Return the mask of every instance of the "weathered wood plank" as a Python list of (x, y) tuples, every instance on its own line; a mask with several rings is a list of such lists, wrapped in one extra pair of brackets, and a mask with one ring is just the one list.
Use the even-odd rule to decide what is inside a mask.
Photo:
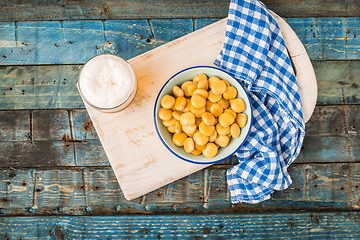
[(321, 163), (332, 162), (336, 163), (343, 162), (352, 162), (354, 161), (358, 163), (359, 159), (353, 159), (351, 151), (348, 147), (353, 145), (349, 145), (345, 136), (306, 136), (303, 144), (302, 149), (298, 157), (295, 161), (297, 163), (301, 163), (316, 162)]
[(342, 212), (324, 213), (311, 212), (309, 213), (290, 213), (222, 215), (181, 215), (159, 216), (117, 216), (73, 217), (69, 216), (59, 217), (17, 217), (11, 218), (1, 217), (0, 226), (3, 230), (1, 237), (5, 239), (43, 239), (47, 238), (56, 239), (168, 239), (265, 239), (292, 239), (296, 238), (317, 239), (359, 239), (360, 231), (358, 226), (359, 216), (358, 212)]
[[(151, 21), (151, 23), (154, 35), (154, 39), (157, 40), (157, 46), (159, 46), (178, 38), (194, 31), (194, 24), (192, 20), (190, 19), (172, 19), (162, 20), (156, 19)], [(171, 29), (171, 31), (168, 30)]]
[(72, 137), (72, 134), (70, 128), (70, 121), (68, 112), (65, 110), (50, 110), (52, 111), (44, 110), (36, 110), (32, 112), (33, 119), (32, 124), (33, 122), (33, 140), (37, 141), (38, 140), (65, 140)]
[(59, 166), (76, 166), (74, 145), (69, 144), (72, 135), (70, 126), (69, 116), (67, 110), (53, 110), (49, 111), (43, 110), (36, 110), (34, 111), (12, 111), (8, 112), (4, 111), (0, 111), (0, 131), (1, 135), (0, 142), (0, 148), (2, 152), (0, 156), (0, 162), (3, 167), (12, 167)]
[(1, 151), (0, 158), (0, 165), (3, 167), (45, 167), (68, 166), (76, 166), (74, 145), (70, 145), (64, 141), (40, 140), (38, 141), (12, 141), (4, 142), (0, 141), (0, 147)]
[(77, 89), (76, 86), (78, 76), (81, 66), (78, 65), (60, 66), (51, 65), (53, 66), (18, 66), (0, 67), (0, 77), (1, 81), (0, 88), (1, 93), (0, 104), (0, 109), (44, 109), (67, 108), (84, 108), (84, 105)]
[[(357, 208), (360, 208), (360, 190), (359, 192), (360, 186), (360, 166), (356, 165), (354, 167), (353, 165), (349, 171), (351, 183), (349, 194), (351, 198), (351, 204), (355, 206), (357, 206)], [(360, 140), (359, 138), (358, 138), (357, 139), (358, 144)]]
[(84, 63), (90, 58), (100, 53), (109, 52), (119, 55), (126, 59), (134, 57), (155, 47), (156, 44), (146, 41), (151, 32), (146, 20), (133, 20), (111, 21), (104, 22), (100, 21), (68, 21), (70, 22), (56, 21), (20, 22), (13, 24), (4, 22), (0, 23), (0, 53), (2, 65), (21, 64), (59, 64)]
[(317, 201), (320, 199), (326, 202), (341, 202), (346, 204), (351, 201), (349, 192), (351, 191), (351, 180), (349, 179), (350, 173), (350, 169), (353, 165), (345, 164), (335, 164), (331, 165), (311, 165), (308, 167), (307, 180), (307, 186), (306, 201)]
[[(56, 47), (59, 49), (63, 49), (63, 51), (70, 54), (64, 54), (60, 57), (59, 62), (63, 63), (70, 62), (81, 62), (85, 59), (89, 59), (100, 52), (104, 51), (104, 44), (106, 41), (104, 34), (104, 23), (100, 21), (60, 21), (60, 28), (61, 34), (59, 37), (59, 42)], [(49, 43), (43, 46), (47, 51), (51, 51), (49, 47), (53, 41), (49, 41)], [(47, 25), (47, 21), (42, 24)], [(46, 26), (46, 28), (51, 28), (51, 26)], [(21, 22), (18, 26), (22, 26)]]
[(91, 121), (90, 117), (85, 109), (76, 109), (71, 111), (74, 133), (74, 138), (80, 140), (89, 140), (98, 139), (98, 136), (94, 127)]
[[(3, 167), (79, 166), (110, 166), (107, 158), (90, 119), (85, 109), (76, 109), (74, 110), (45, 110), (23, 111), (0, 111), (0, 131), (2, 135), (0, 142), (1, 155), (0, 162)], [(306, 125), (306, 134), (302, 150), (295, 163), (323, 163), (330, 162), (339, 163), (360, 162), (360, 154), (358, 136), (360, 109), (360, 105), (335, 105), (331, 106), (317, 106), (311, 119)], [(237, 158), (234, 156), (218, 164), (237, 164)]]
[(11, 209), (15, 209), (19, 212), (27, 212), (29, 213), (28, 209), (32, 208), (34, 201), (34, 187), (36, 184), (36, 179), (34, 174), (34, 170), (28, 169), (24, 170), (14, 169), (3, 169), (0, 174), (0, 214), (7, 214), (7, 211), (14, 211)]
[(228, 11), (229, 1), (219, 0), (213, 0), (205, 3), (199, 0), (192, 1), (184, 0), (179, 0), (175, 2), (161, 1), (150, 1), (146, 2), (138, 0), (106, 1), (95, 1), (79, 3), (75, 1), (70, 2), (62, 0), (63, 1), (50, 1), (46, 3), (39, 1), (35, 1), (30, 3), (25, 1), (15, 3), (2, 3), (0, 13), (2, 21), (25, 20), (62, 20), (85, 19), (138, 19), (161, 18), (187, 18), (198, 17), (202, 18), (209, 17), (225, 17)]
[(74, 148), (75, 146), (76, 152), (76, 165), (79, 166), (110, 166), (110, 164), (99, 139), (91, 139), (89, 140), (84, 140), (83, 142), (79, 143), (75, 143)]
[[(125, 199), (113, 172), (111, 169), (93, 169), (89, 171), (83, 171), (83, 182), (84, 184), (80, 186), (85, 192), (86, 201), (86, 205), (85, 212), (88, 212), (89, 214), (98, 213), (107, 214), (111, 214), (119, 212), (125, 213), (126, 212), (131, 213), (131, 212), (135, 213), (141, 209), (144, 209), (140, 202), (141, 198), (136, 199), (130, 202)], [(80, 211), (80, 215), (84, 213)]]
[[(194, 1), (182, 0), (178, 0), (174, 2), (163, 1), (150, 1), (146, 2), (138, 0), (106, 1), (76, 2), (78, 1), (49, 1), (45, 3), (42, 1), (39, 0), (35, 1), (19, 1), (15, 2), (9, 1), (1, 3), (0, 14), (2, 21), (47, 20), (105, 19), (134, 19), (139, 18), (143, 19), (156, 18), (221, 18), (227, 16), (229, 1), (221, 0), (215, 0), (203, 2), (198, 0)], [(281, 16), (288, 17), (297, 17), (316, 16), (320, 17), (333, 16), (360, 16), (360, 10), (356, 0), (346, 0), (339, 2), (334, 0), (321, 2), (308, 0), (297, 1), (273, 0), (262, 0), (265, 5)]]
[(359, 135), (360, 127), (360, 118), (358, 112), (360, 112), (360, 108), (357, 104), (351, 111), (348, 107), (344, 108), (347, 110), (345, 115), (346, 119), (346, 130), (348, 134), (347, 135), (347, 141), (351, 144), (349, 149), (353, 155), (353, 159), (360, 159), (360, 133)]
[(214, 18), (210, 19), (194, 19), (194, 30), (197, 30), (202, 28), (213, 23), (214, 23), (218, 21), (222, 19), (219, 18)]
[(145, 195), (142, 200), (141, 200), (143, 204), (150, 204), (150, 207), (154, 202), (163, 203), (183, 203), (187, 202), (196, 203), (204, 203), (204, 181), (199, 179), (204, 179), (204, 171), (199, 171), (195, 173), (188, 176), (183, 179), (169, 184), (150, 193)]
[[(321, 59), (346, 59), (346, 53), (347, 49), (346, 42), (346, 35), (345, 30), (346, 22), (345, 24), (346, 19), (342, 18), (317, 18), (317, 24), (315, 27), (319, 28), (319, 35), (318, 37), (322, 43), (321, 48), (322, 55)], [(353, 26), (349, 26), (350, 28)]]
[(346, 109), (342, 106), (316, 106), (311, 119), (307, 122), (306, 127), (306, 136), (336, 136), (345, 135), (344, 122), (344, 117), (345, 113), (352, 110), (349, 110), (357, 107), (352, 105), (350, 109)]
[[(303, 148), (296, 162), (298, 163), (317, 162), (358, 162), (359, 158), (353, 154), (358, 149), (355, 141), (349, 141), (349, 134), (356, 136), (359, 127), (357, 123), (359, 118), (359, 105), (351, 105), (349, 106), (317, 106), (311, 119), (306, 125), (306, 136), (304, 142)], [(79, 166), (93, 166), (94, 163), (100, 163), (103, 158), (102, 164), (108, 165), (107, 161), (104, 157), (99, 141), (92, 141), (87, 143), (80, 143), (76, 145), (78, 154), (80, 149), (82, 150), (81, 155), (78, 159)], [(94, 131), (89, 118), (85, 110), (76, 110), (72, 116), (77, 116), (74, 122), (74, 128), (76, 139), (79, 140), (96, 139), (96, 136), (93, 135)], [(237, 164), (235, 156), (232, 160), (220, 163), (223, 164)], [(94, 147), (97, 151), (87, 151)]]
[[(0, 47), (1, 65), (63, 64), (82, 64), (94, 55), (105, 52), (111, 52), (124, 58), (129, 59), (215, 21), (214, 19), (155, 19), (150, 21), (145, 20), (69, 21), (6, 22), (0, 22)], [(359, 38), (355, 36), (359, 30), (358, 23), (360, 18), (288, 18), (287, 21), (302, 41), (309, 55), (312, 60), (340, 60), (344, 59), (351, 60), (359, 59), (360, 55), (357, 49)]]
[(153, 38), (148, 21), (144, 20), (124, 20), (122, 21), (110, 20), (104, 22), (105, 37), (106, 41), (105, 43), (99, 43), (104, 45), (103, 49), (99, 48), (99, 51), (104, 52), (109, 52), (120, 56), (125, 59), (129, 59), (148, 51), (160, 45), (159, 44), (156, 39)]
[(358, 57), (360, 53), (360, 49), (358, 47), (360, 43), (359, 41), (360, 25), (359, 18), (348, 18), (347, 21), (347, 32), (346, 30), (347, 38), (347, 53), (346, 51), (347, 57), (353, 58)]
[[(357, 137), (359, 128), (358, 124), (360, 116), (360, 106), (356, 105), (349, 105), (343, 106), (317, 106), (312, 117), (306, 125), (306, 136), (304, 142), (304, 147), (296, 161), (297, 163), (318, 162), (358, 162), (360, 159), (353, 154), (358, 150), (356, 141), (349, 141), (349, 135)], [(86, 110), (76, 110), (73, 112), (74, 122), (74, 129), (76, 140), (85, 141), (98, 138), (94, 134), (94, 129)], [(84, 148), (82, 158), (78, 158), (79, 166), (91, 166), (96, 162), (101, 161), (100, 158), (96, 158), (97, 154), (102, 155), (98, 153), (98, 149), (102, 152), (100, 144), (97, 140), (86, 143), (76, 143), (77, 150)], [(235, 156), (231, 161), (223, 162), (220, 164), (237, 164)], [(81, 159), (87, 159), (83, 161), (91, 165), (84, 165), (80, 164)], [(96, 147), (96, 151), (91, 152), (86, 150)], [(91, 162), (93, 157), (97, 160)]]
[(318, 89), (318, 99), (317, 103), (322, 105), (329, 104), (359, 104), (360, 102), (359, 92), (360, 80), (360, 76), (359, 72), (360, 66), (360, 62), (356, 61), (312, 61), (313, 66), (317, 77)]
[(24, 110), (20, 111), (0, 111), (0, 141), (24, 141), (28, 140), (31, 136), (30, 135), (30, 111)]
[(55, 211), (71, 213), (72, 215), (83, 214), (87, 203), (87, 200), (85, 195), (84, 176), (82, 171), (70, 170), (48, 170), (42, 171), (34, 170), (34, 175), (37, 180), (34, 186), (34, 204), (32, 208), (33, 211), (44, 208), (45, 209), (56, 207)]
[[(80, 65), (51, 65), (47, 66), (0, 66), (0, 77), (1, 81), (0, 88), (0, 110), (27, 109), (51, 109), (66, 108), (70, 109), (77, 108), (84, 108), (84, 105), (76, 87), (78, 77), (81, 67)], [(359, 90), (360, 82), (360, 76), (358, 69), (360, 69), (360, 61), (312, 61), (317, 76), (318, 90), (318, 104), (322, 105), (333, 104), (360, 104)]]
[(358, 209), (360, 196), (358, 190), (360, 183), (360, 163), (348, 163), (344, 164), (294, 164), (290, 166), (289, 171), (294, 183), (285, 191), (275, 191), (271, 200), (258, 204), (231, 204), (225, 174), (232, 165), (215, 165), (179, 180), (134, 200), (128, 201), (124, 198), (114, 175), (110, 167), (103, 168), (33, 169), (5, 169), (0, 172), (0, 214), (5, 216), (34, 215), (90, 215), (136, 213), (148, 214), (187, 213), (228, 213), (265, 212), (303, 210), (313, 211), (324, 210), (337, 210), (345, 211)]
[(329, 60), (334, 59), (338, 60), (345, 59), (354, 59), (358, 54), (347, 54), (347, 51), (352, 52), (354, 47), (350, 44), (350, 50), (347, 43), (348, 38), (352, 39), (353, 37), (347, 33), (348, 29), (353, 30), (358, 29), (357, 22), (357, 18), (351, 18), (351, 22), (346, 18), (342, 18), (331, 17), (327, 18), (290, 18), (286, 19), (304, 45), (311, 60)]

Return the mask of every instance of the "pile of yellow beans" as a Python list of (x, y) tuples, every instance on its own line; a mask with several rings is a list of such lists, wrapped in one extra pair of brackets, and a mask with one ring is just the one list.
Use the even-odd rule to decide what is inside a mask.
[(185, 81), (182, 85), (173, 87), (173, 95), (166, 95), (160, 100), (161, 107), (158, 113), (158, 117), (162, 120), (162, 124), (166, 127), (170, 133), (173, 133), (172, 141), (176, 146), (183, 147), (186, 152), (196, 155), (202, 154), (208, 158), (212, 158), (217, 155), (219, 147), (226, 147), (231, 139), (239, 137), (241, 130), (247, 123), (247, 115), (243, 112), (246, 108), (245, 101), (241, 98), (237, 98), (237, 89), (224, 80), (222, 80), (215, 76), (208, 77), (205, 73), (200, 73), (193, 78), (192, 81)]

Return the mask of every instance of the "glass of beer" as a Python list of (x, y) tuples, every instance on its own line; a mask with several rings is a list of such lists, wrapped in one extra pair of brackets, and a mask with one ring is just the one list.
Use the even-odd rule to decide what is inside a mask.
[(95, 56), (87, 61), (84, 66), (83, 66), (79, 75), (78, 86), (80, 94), (85, 102), (92, 107), (102, 112), (110, 113), (120, 111), (129, 105), (135, 96), (137, 88), (137, 79), (130, 65), (122, 58), (116, 55), (106, 53)]

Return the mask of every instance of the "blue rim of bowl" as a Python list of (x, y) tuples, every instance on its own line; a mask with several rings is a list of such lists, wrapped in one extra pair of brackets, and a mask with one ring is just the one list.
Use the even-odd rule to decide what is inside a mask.
[[(156, 120), (157, 116), (156, 111), (156, 106), (157, 106), (160, 94), (164, 88), (174, 77), (185, 71), (196, 68), (211, 68), (222, 71), (223, 72), (238, 82), (239, 81), (227, 72), (219, 68), (211, 66), (194, 66), (182, 70), (178, 72), (168, 79), (161, 89), (160, 90), (157, 96), (154, 107), (153, 115), (154, 119), (154, 123), (157, 134), (159, 138), (165, 147), (172, 153), (179, 158), (188, 162), (190, 162), (196, 164), (213, 164), (224, 160), (232, 156), (244, 143), (248, 137), (249, 134), (251, 129), (253, 118), (253, 112), (251, 103), (250, 105), (250, 114), (251, 112), (249, 130), (246, 135), (244, 139), (234, 151), (225, 157), (215, 161), (209, 162), (199, 162), (184, 158), (183, 157), (179, 155), (170, 148), (162, 138), (159, 131), (157, 126), (156, 125)], [(246, 91), (242, 85), (240, 84), (241, 87), (245, 93), (248, 100), (250, 103), (250, 99)]]

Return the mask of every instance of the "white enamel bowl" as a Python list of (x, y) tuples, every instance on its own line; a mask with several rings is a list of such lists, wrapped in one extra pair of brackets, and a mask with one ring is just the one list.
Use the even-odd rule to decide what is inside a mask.
[[(233, 77), (221, 69), (209, 66), (198, 66), (185, 69), (177, 73), (166, 82), (160, 91), (157, 97), (154, 108), (154, 120), (157, 133), (160, 139), (166, 148), (176, 156), (181, 159), (190, 162), (198, 164), (210, 164), (224, 160), (233, 155), (246, 139), (249, 133), (252, 123), (252, 110), (249, 98), (241, 84)], [(220, 147), (217, 155), (212, 158), (207, 158), (202, 154), (198, 156), (185, 152), (184, 148), (176, 146), (172, 141), (173, 134), (169, 132), (166, 127), (162, 125), (162, 121), (158, 116), (158, 112), (161, 107), (160, 102), (163, 96), (167, 94), (172, 95), (172, 88), (176, 85), (180, 87), (182, 83), (188, 80), (192, 80), (198, 73), (205, 73), (208, 77), (212, 76), (216, 76), (229, 82), (231, 86), (234, 86), (238, 92), (238, 96), (244, 99), (247, 107), (244, 112), (249, 117), (246, 126), (241, 129), (241, 135), (237, 138), (232, 138), (229, 143), (224, 149)]]

